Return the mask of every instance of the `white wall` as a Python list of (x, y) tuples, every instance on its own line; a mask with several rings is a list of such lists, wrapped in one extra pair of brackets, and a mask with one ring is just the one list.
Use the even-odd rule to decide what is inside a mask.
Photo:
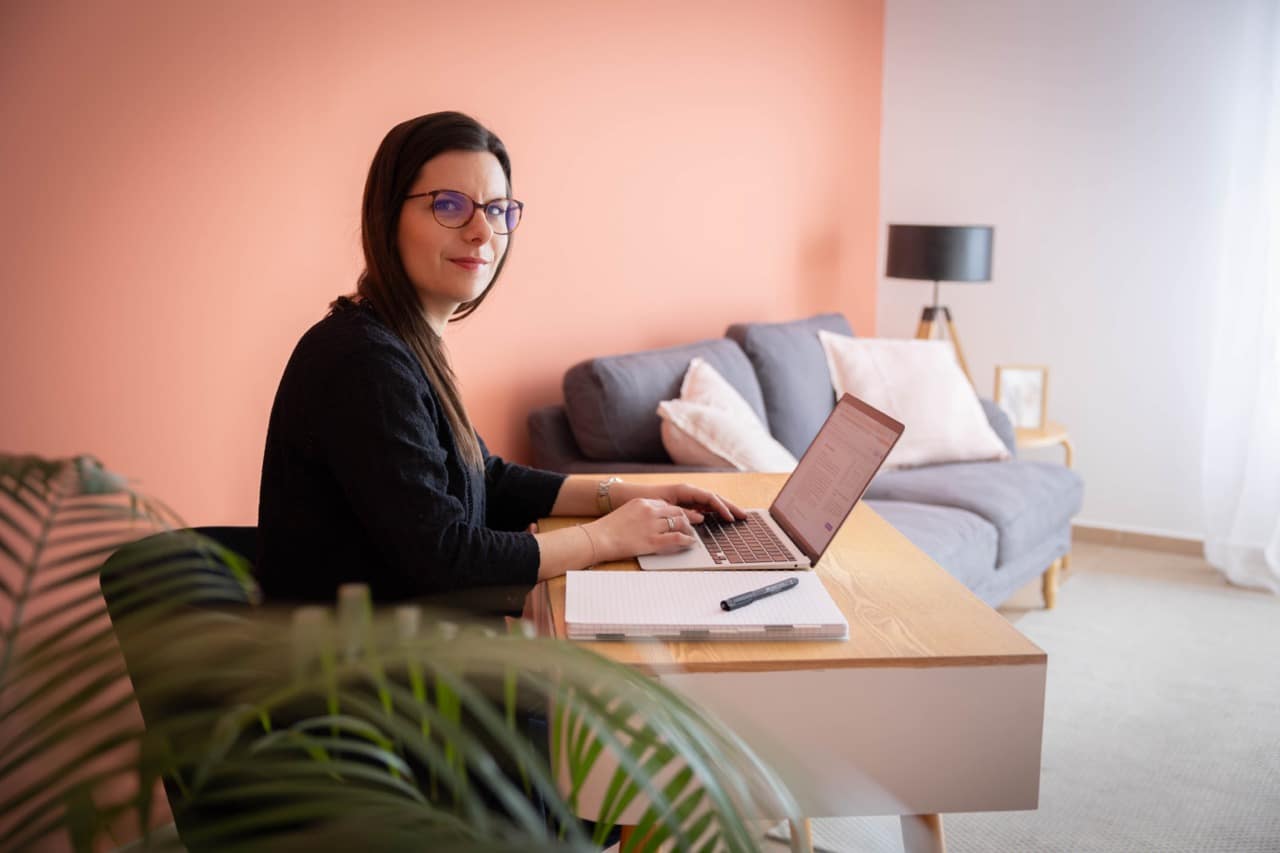
[[(993, 281), (988, 286), (942, 285), (942, 303), (951, 306), (978, 390), (990, 397), (996, 363), (1032, 363), (1049, 365), (1049, 417), (1070, 427), (1087, 493), (1078, 523), (1179, 536), (1201, 537), (1200, 471), (1209, 346), (1209, 290), (1215, 273), (1226, 165), (1223, 117), (1236, 68), (1232, 58), (1258, 5), (1254, 0), (1073, 0), (1069, 3), (1028, 0), (887, 0), (882, 153), (882, 223), (990, 224), (996, 227)], [(878, 304), (878, 333), (890, 337), (910, 337), (932, 285), (882, 278)], [(1042, 450), (1028, 458), (1062, 457)]]

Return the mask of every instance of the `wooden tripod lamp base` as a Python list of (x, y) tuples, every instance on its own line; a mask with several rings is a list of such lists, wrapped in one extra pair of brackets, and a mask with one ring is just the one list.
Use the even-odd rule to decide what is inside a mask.
[(941, 323), (945, 322), (945, 337), (949, 338), (953, 346), (957, 360), (966, 377), (973, 384), (949, 308), (935, 305), (923, 307), (922, 313), (917, 330), (916, 339), (934, 339), (935, 330), (942, 331)]

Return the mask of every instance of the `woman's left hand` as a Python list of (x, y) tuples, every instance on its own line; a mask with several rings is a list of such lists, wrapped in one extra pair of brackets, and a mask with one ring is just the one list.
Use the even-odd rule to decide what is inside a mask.
[(746, 518), (746, 512), (723, 496), (699, 487), (683, 483), (646, 486), (636, 484), (634, 496), (655, 498), (664, 500), (683, 509), (691, 524), (700, 524), (706, 514), (716, 514), (726, 521)]

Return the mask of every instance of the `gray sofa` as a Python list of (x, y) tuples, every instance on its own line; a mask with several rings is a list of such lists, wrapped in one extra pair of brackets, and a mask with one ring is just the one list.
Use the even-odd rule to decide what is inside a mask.
[[(536, 466), (569, 473), (718, 470), (674, 465), (662, 446), (657, 403), (676, 397), (691, 358), (702, 356), (744, 396), (777, 440), (799, 458), (834, 405), (834, 393), (817, 333), (819, 329), (852, 335), (847, 319), (838, 314), (825, 314), (794, 322), (738, 324), (728, 328), (725, 337), (662, 349), (592, 359), (573, 366), (564, 376), (565, 403), (532, 411), (528, 419)], [(1074, 472), (1058, 464), (1017, 459), (1013, 430), (1007, 417), (993, 402), (983, 399), (982, 404), (990, 423), (1015, 457), (1007, 461), (949, 464), (880, 472), (864, 498), (885, 519), (992, 607), (1070, 552), (1070, 520), (1080, 509), (1084, 484)], [(1046, 598), (1051, 603), (1052, 574), (1046, 580)]]

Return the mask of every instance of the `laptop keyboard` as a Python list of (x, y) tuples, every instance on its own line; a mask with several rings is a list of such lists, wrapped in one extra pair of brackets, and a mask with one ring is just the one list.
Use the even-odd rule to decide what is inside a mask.
[(758, 512), (748, 512), (745, 520), (726, 522), (715, 516), (707, 515), (705, 521), (694, 528), (716, 564), (747, 564), (793, 560), (794, 558)]

